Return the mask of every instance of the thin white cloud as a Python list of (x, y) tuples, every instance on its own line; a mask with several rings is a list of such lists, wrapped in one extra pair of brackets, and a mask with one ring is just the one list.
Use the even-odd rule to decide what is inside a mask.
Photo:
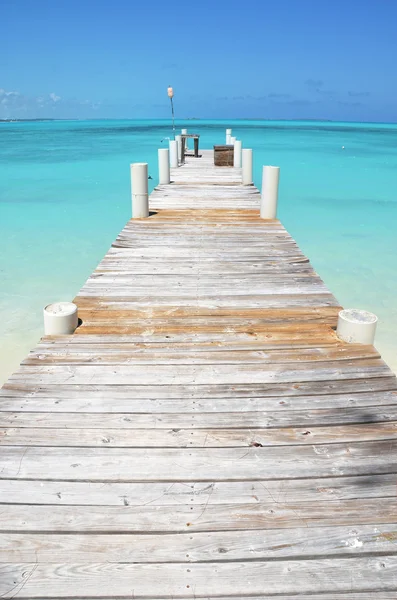
[(16, 91), (8, 91), (4, 88), (0, 88), (0, 119), (27, 118), (78, 118), (81, 116), (89, 117), (91, 113), (98, 110), (100, 103), (96, 103), (89, 100), (65, 99), (54, 92), (47, 94), (42, 94), (36, 97), (27, 96)]
[(5, 89), (1, 88), (0, 89), (0, 96), (4, 96), (8, 97), (11, 96), (18, 96), (20, 95), (19, 92), (13, 91), (6, 91)]
[(56, 95), (55, 93), (50, 93), (49, 96), (50, 99), (55, 103), (59, 102), (61, 99), (61, 97)]

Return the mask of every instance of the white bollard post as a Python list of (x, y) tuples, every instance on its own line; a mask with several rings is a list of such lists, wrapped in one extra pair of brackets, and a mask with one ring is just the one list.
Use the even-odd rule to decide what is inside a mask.
[(230, 129), (226, 129), (226, 145), (230, 145), (231, 143), (232, 129), (228, 128)]
[(177, 155), (178, 163), (182, 162), (181, 161), (181, 155), (182, 143), (182, 139), (181, 135), (177, 135), (176, 134), (175, 139), (177, 143)]
[(336, 334), (342, 340), (349, 343), (357, 343), (371, 345), (374, 343), (376, 328), (378, 319), (376, 315), (367, 311), (358, 309), (346, 309), (339, 312)]
[(165, 148), (158, 150), (158, 154), (159, 176), (159, 184), (170, 184), (170, 172), (169, 153), (169, 149)]
[[(185, 151), (189, 150), (188, 149), (188, 138), (185, 138)], [(184, 129), (181, 130), (182, 135), (187, 135), (188, 131), (185, 127)]]
[(78, 324), (78, 310), (76, 304), (69, 302), (58, 302), (47, 305), (43, 310), (44, 318), (44, 334), (48, 336), (51, 335), (69, 335), (73, 334)]
[(133, 163), (131, 166), (131, 177), (132, 199), (132, 218), (145, 218), (149, 216), (148, 184), (148, 163)]
[(242, 185), (253, 185), (253, 153), (252, 149), (242, 149)]
[(241, 168), (242, 152), (242, 144), (241, 140), (236, 140), (234, 144), (234, 167)]
[(174, 168), (178, 167), (178, 154), (177, 141), (175, 140), (170, 140), (169, 144), (170, 168)]
[(277, 211), (278, 191), (280, 168), (273, 166), (263, 166), (262, 187), (261, 196), (260, 217), (266, 219), (276, 219)]
[(230, 140), (230, 145), (234, 145), (235, 141), (236, 141), (236, 137), (232, 137), (231, 135)]

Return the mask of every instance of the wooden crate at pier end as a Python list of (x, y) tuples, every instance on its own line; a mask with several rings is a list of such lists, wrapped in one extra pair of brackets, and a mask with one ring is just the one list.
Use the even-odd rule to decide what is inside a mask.
[(231, 145), (214, 145), (214, 162), (215, 166), (221, 166), (234, 167), (234, 147)]

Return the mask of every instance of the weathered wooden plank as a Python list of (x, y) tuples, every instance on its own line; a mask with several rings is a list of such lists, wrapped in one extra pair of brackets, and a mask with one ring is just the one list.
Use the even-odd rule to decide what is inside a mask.
[[(273, 243), (265, 241), (262, 239), (249, 239), (249, 236), (238, 239), (232, 239), (224, 237), (219, 239), (214, 237), (207, 240), (201, 240), (199, 235), (192, 237), (192, 241), (184, 236), (169, 236), (154, 243), (149, 235), (146, 239), (136, 235), (133, 232), (129, 235), (120, 235), (116, 240), (114, 247), (119, 247), (123, 244), (130, 248), (135, 248), (135, 252), (139, 252), (142, 248), (146, 254), (146, 248), (149, 253), (152, 249), (161, 253), (164, 247), (168, 249), (164, 256), (171, 256), (186, 251), (188, 255), (196, 255), (201, 252), (206, 255), (216, 251), (222, 254), (241, 252), (243, 257), (247, 253), (257, 252), (261, 251), (266, 256), (289, 256), (302, 255), (297, 245), (293, 242), (278, 241)], [(248, 242), (250, 245), (242, 251), (241, 245)]]
[(255, 412), (256, 426), (261, 423), (259, 413), (268, 412), (269, 422), (277, 421), (280, 417), (277, 412), (289, 411), (290, 424), (297, 425), (296, 417), (302, 417), (298, 411), (310, 411), (304, 422), (316, 423), (320, 415), (319, 410), (329, 409), (328, 415), (339, 413), (340, 421), (359, 419), (362, 422), (368, 422), (368, 418), (386, 419), (386, 411), (393, 411), (397, 400), (396, 391), (364, 392), (305, 396), (261, 397), (230, 396), (225, 398), (201, 398), (185, 396), (178, 397), (170, 392), (170, 397), (151, 397), (131, 388), (122, 396), (119, 390), (106, 392), (90, 391), (77, 393), (72, 390), (68, 395), (63, 389), (51, 395), (50, 391), (46, 394), (45, 390), (21, 392), (17, 390), (4, 388), (2, 391), (0, 405), (2, 413), (10, 412), (71, 413), (108, 413), (139, 414), (143, 413), (162, 414), (162, 419), (172, 418), (165, 415), (184, 414), (187, 420), (189, 414), (216, 413), (222, 425), (227, 426), (223, 419), (224, 413), (229, 413), (229, 418), (233, 418), (233, 413), (240, 413), (240, 427), (243, 414)]
[[(254, 246), (257, 244), (276, 248), (293, 247), (301, 252), (295, 240), (290, 236), (281, 228), (255, 229), (254, 235), (246, 229), (238, 228), (234, 231), (230, 229), (229, 231), (221, 226), (216, 228), (210, 228), (184, 225), (186, 226), (177, 230), (164, 224), (162, 231), (162, 235), (164, 242), (169, 243), (175, 242), (176, 246), (181, 245), (208, 247), (212, 245), (219, 246), (228, 245), (237, 246), (239, 242), (252, 240)], [(152, 240), (154, 246), (161, 246), (163, 241), (153, 236), (153, 232), (158, 232), (159, 227), (151, 228), (147, 225), (139, 226), (133, 225), (128, 225), (118, 234), (117, 239), (127, 239), (145, 244)]]
[(151, 213), (147, 221), (140, 220), (143, 224), (158, 225), (162, 223), (176, 225), (183, 224), (213, 226), (222, 225), (231, 225), (242, 226), (253, 225), (255, 232), (255, 227), (262, 229), (267, 226), (270, 231), (275, 230), (283, 231), (283, 227), (278, 220), (268, 220), (262, 221), (259, 217), (259, 209), (254, 209), (251, 207), (243, 209), (224, 208), (224, 207), (214, 209), (204, 208), (199, 210), (195, 209), (182, 209), (178, 207), (174, 209), (166, 208), (154, 209)]
[(54, 447), (43, 449), (38, 447), (8, 446), (2, 448), (0, 477), (7, 478), (14, 477), (36, 479), (52, 479), (55, 472), (57, 477), (65, 480), (118, 481), (165, 481), (192, 480), (209, 481), (218, 480), (225, 481), (306, 477), (345, 476), (388, 473), (397, 471), (397, 439), (375, 442), (332, 443), (328, 445), (298, 446), (282, 446), (235, 448), (144, 448), (123, 449), (113, 448), (75, 448), (67, 453), (61, 448)]
[[(96, 314), (97, 308), (92, 310), (81, 308), (85, 313), (83, 328), (86, 324), (86, 318), (99, 319), (111, 318), (113, 329), (122, 329), (124, 323), (138, 318), (149, 329), (151, 324), (170, 329), (180, 326), (191, 334), (221, 331), (225, 334), (246, 333), (259, 334), (267, 331), (269, 325), (325, 324), (334, 327), (340, 308), (333, 296), (329, 294), (285, 295), (239, 295), (233, 297), (229, 294), (216, 297), (207, 294), (197, 298), (191, 290), (187, 295), (159, 296), (153, 294), (149, 296), (134, 295), (136, 291), (123, 289), (111, 293), (105, 288), (97, 291), (84, 291), (84, 302), (101, 302), (102, 308), (111, 314)], [(156, 304), (155, 308), (150, 305), (150, 296)], [(224, 335), (224, 341), (230, 340), (230, 335)], [(82, 326), (75, 330), (77, 334), (81, 332)], [(79, 306), (79, 295), (74, 301)], [(110, 330), (107, 335), (112, 335)]]
[(106, 343), (106, 335), (99, 339), (95, 335), (95, 341), (90, 338), (77, 338), (73, 336), (73, 341), (78, 339), (80, 343), (71, 343), (65, 338), (63, 342), (59, 338), (51, 340), (42, 340), (34, 350), (28, 355), (32, 358), (43, 355), (53, 356), (57, 355), (61, 357), (70, 353), (71, 357), (91, 353), (95, 356), (101, 354), (110, 356), (112, 350), (122, 356), (132, 356), (136, 353), (149, 355), (162, 354), (178, 355), (182, 353), (193, 352), (197, 354), (228, 353), (233, 354), (263, 352), (272, 352), (276, 356), (282, 352), (288, 353), (301, 350), (310, 354), (318, 354), (330, 352), (339, 353), (345, 356), (349, 353), (356, 355), (360, 352), (378, 353), (373, 347), (341, 344), (335, 335), (328, 335), (324, 340), (319, 336), (310, 337), (291, 333), (290, 337), (272, 339), (272, 335), (264, 336), (260, 334), (238, 338), (222, 336), (224, 341), (220, 342), (210, 340), (201, 342), (193, 337), (190, 341), (169, 341), (163, 336), (164, 341), (158, 341), (154, 335), (147, 338), (141, 337), (139, 341), (131, 342), (123, 336), (119, 342)]
[(227, 222), (204, 221), (191, 223), (183, 221), (175, 222), (160, 219), (154, 223), (150, 217), (146, 222), (140, 221), (134, 219), (128, 222), (119, 235), (124, 234), (131, 235), (135, 233), (136, 237), (145, 239), (151, 235), (160, 233), (165, 235), (165, 240), (169, 236), (179, 237), (181, 239), (193, 239), (199, 237), (200, 241), (206, 239), (212, 240), (226, 238), (232, 240), (241, 238), (248, 239), (251, 235), (253, 239), (260, 240), (265, 243), (279, 242), (294, 243), (301, 253), (296, 241), (285, 229), (280, 223), (277, 227), (273, 224), (269, 226), (264, 220), (262, 226), (259, 219), (255, 226), (243, 222), (239, 224), (235, 221)]
[[(166, 197), (175, 197), (180, 196), (184, 197), (188, 195), (192, 197), (196, 196), (200, 199), (202, 195), (209, 191), (212, 196), (224, 197), (226, 189), (228, 195), (233, 196), (234, 195), (238, 197), (260, 196), (259, 192), (255, 186), (246, 186), (243, 188), (240, 186), (236, 188), (230, 188), (230, 186), (224, 186), (220, 185), (216, 187), (212, 185), (201, 185), (198, 189), (191, 186), (181, 184), (176, 187), (174, 185), (164, 184), (158, 184), (154, 189), (150, 197), (157, 197), (161, 198)], [(213, 171), (216, 173), (216, 180), (218, 181), (226, 176), (230, 176), (230, 172)], [(189, 169), (184, 166), (183, 174), (187, 173)], [(180, 174), (172, 172), (174, 176)], [(199, 172), (202, 173), (202, 165)], [(208, 166), (213, 166), (208, 163)]]
[(0, 532), (9, 533), (37, 532), (72, 533), (187, 533), (217, 531), (264, 530), (284, 530), (287, 544), (289, 532), (296, 528), (306, 529), (324, 527), (370, 525), (375, 528), (382, 524), (395, 524), (395, 514), (397, 503), (396, 498), (375, 498), (327, 501), (285, 503), (274, 498), (270, 498), (264, 502), (244, 504), (216, 504), (194, 505), (196, 504), (187, 502), (174, 505), (153, 506), (149, 504), (138, 506), (92, 506), (44, 505), (16, 504), (7, 506), (7, 511), (0, 512)]
[[(288, 296), (288, 305), (313, 305), (313, 299), (307, 298), (310, 294), (315, 296), (315, 300), (321, 306), (323, 300), (320, 296), (324, 295), (329, 302), (335, 306), (339, 306), (333, 297), (322, 284), (316, 285), (310, 283), (297, 286), (276, 285), (274, 284), (268, 286), (259, 284), (250, 288), (249, 293), (242, 288), (234, 297), (242, 297), (247, 301), (251, 297), (258, 296), (257, 301), (263, 296), (280, 296), (283, 301), (282, 306), (286, 303), (285, 297)], [(140, 286), (139, 284), (127, 283), (118, 285), (108, 284), (94, 280), (82, 288), (82, 293), (88, 296), (92, 295), (113, 296), (131, 296), (135, 298), (140, 296), (151, 295), (155, 298), (160, 289), (154, 285), (150, 286)], [(205, 297), (211, 298), (214, 290), (212, 285), (200, 285), (198, 290), (198, 282), (191, 286), (184, 287), (182, 282), (174, 287), (163, 288), (162, 297), (189, 297), (191, 302), (194, 296), (194, 292), (199, 291)], [(221, 299), (225, 296), (233, 296), (233, 285), (224, 285), (219, 287), (217, 297)], [(260, 302), (256, 305), (260, 307)], [(237, 300), (233, 300), (233, 305), (236, 301)]]
[(258, 383), (314, 381), (362, 378), (395, 377), (385, 363), (378, 359), (358, 359), (350, 362), (328, 361), (297, 364), (290, 366), (270, 364), (232, 364), (190, 365), (180, 364), (176, 371), (173, 365), (158, 365), (155, 370), (144, 364), (136, 365), (71, 365), (23, 366), (9, 378), (10, 382), (22, 381), (28, 383), (67, 384), (88, 384), (94, 382), (98, 384), (113, 384), (117, 378), (117, 384), (139, 385), (143, 383), (156, 385), (179, 384), (209, 384), (215, 381), (220, 384)]
[(74, 564), (44, 564), (36, 563), (4, 564), (1, 569), (0, 593), (6, 598), (35, 598), (53, 595), (59, 598), (70, 598), (80, 593), (83, 588), (86, 594), (102, 599), (106, 595), (118, 597), (127, 595), (138, 598), (181, 598), (191, 590), (197, 598), (212, 594), (217, 597), (227, 595), (247, 596), (262, 593), (264, 585), (268, 594), (290, 594), (299, 589), (301, 593), (330, 592), (356, 592), (397, 591), (397, 555), (385, 555), (381, 557), (361, 557), (302, 560), (235, 562), (216, 563), (132, 564), (99, 563), (82, 565)]
[(27, 562), (40, 564), (47, 563), (80, 563), (101, 562), (106, 551), (107, 563), (165, 563), (184, 562), (188, 564), (207, 561), (216, 562), (277, 559), (284, 558), (302, 558), (343, 556), (396, 554), (397, 524), (378, 524), (376, 525), (357, 525), (353, 527), (337, 527), (301, 528), (291, 529), (286, 536), (285, 530), (241, 530), (235, 531), (152, 535), (138, 534), (83, 534), (36, 534), (28, 537), (23, 534), (9, 533), (0, 534), (0, 561), (11, 563)]
[[(202, 234), (210, 239), (218, 239), (218, 230), (220, 238), (227, 237), (234, 240), (234, 235), (238, 237), (248, 237), (249, 233), (254, 234), (254, 238), (260, 239), (260, 233), (266, 233), (266, 238), (262, 238), (264, 242), (274, 239), (280, 239), (294, 243), (296, 242), (281, 224), (277, 226), (273, 225), (269, 226), (265, 224), (261, 227), (257, 226), (254, 230), (243, 223), (240, 227), (234, 228), (227, 224), (220, 224), (216, 226), (203, 222), (199, 225), (195, 224), (181, 223), (177, 225), (165, 223), (161, 228), (165, 236), (171, 236), (169, 235), (184, 237), (180, 234), (185, 233), (192, 238)], [(135, 220), (129, 221), (121, 231), (119, 235), (135, 233), (140, 237), (145, 237), (149, 232), (159, 230), (160, 222), (153, 223), (150, 217), (147, 221), (143, 222)]]
[[(310, 429), (317, 426), (334, 426), (352, 424), (362, 424), (363, 439), (368, 436), (367, 425), (371, 423), (393, 422), (397, 420), (397, 403), (391, 405), (356, 407), (316, 409), (309, 408), (298, 410), (293, 407), (291, 411), (285, 406), (274, 411), (261, 411), (211, 412), (204, 412), (199, 404), (192, 404), (189, 412), (184, 413), (177, 410), (180, 400), (176, 400), (172, 411), (165, 413), (150, 410), (150, 405), (142, 406), (139, 413), (123, 413), (117, 412), (107, 413), (96, 411), (94, 406), (91, 411), (80, 410), (78, 420), (72, 411), (61, 413), (62, 407), (57, 411), (37, 412), (23, 411), (13, 412), (4, 411), (0, 413), (0, 428), (27, 428), (32, 427), (41, 428), (92, 429), (127, 430), (144, 429), (149, 434), (151, 428), (171, 430), (184, 428), (197, 430), (214, 428), (219, 429), (231, 428), (236, 429), (249, 428), (254, 436), (261, 433), (259, 429), (297, 428), (296, 436), (290, 431), (291, 439), (301, 440), (299, 432), (301, 427), (305, 437), (314, 443), (315, 431)], [(200, 440), (202, 434), (190, 432), (192, 445), (193, 439)], [(385, 430), (392, 432), (394, 426), (390, 423)], [(173, 435), (174, 442), (179, 438), (175, 431)], [(107, 439), (111, 435), (110, 431), (103, 437)], [(263, 440), (267, 434), (263, 431)], [(309, 427), (311, 433), (306, 433)]]
[(312, 269), (307, 257), (303, 255), (300, 251), (294, 254), (288, 255), (283, 255), (275, 257), (264, 253), (261, 250), (253, 251), (242, 256), (231, 253), (223, 254), (223, 255), (218, 252), (205, 255), (201, 252), (186, 255), (183, 250), (168, 257), (162, 254), (162, 249), (158, 250), (156, 255), (146, 256), (147, 248), (142, 249), (138, 252), (127, 248), (122, 248), (112, 247), (103, 260), (107, 262), (118, 261), (122, 261), (126, 265), (131, 265), (131, 270), (139, 261), (142, 265), (143, 259), (148, 258), (158, 261), (169, 264), (173, 263), (177, 266), (195, 264), (203, 267), (203, 269), (212, 268), (217, 264), (219, 269), (223, 266), (227, 270), (234, 265), (241, 266), (248, 263), (261, 264), (274, 267), (275, 270), (286, 268), (291, 265), (304, 264), (306, 268)]
[[(152, 313), (148, 312), (150, 309), (149, 296), (134, 295), (133, 291), (126, 292), (124, 288), (117, 293), (108, 295), (103, 291), (97, 294), (93, 291), (84, 296), (85, 302), (108, 302), (108, 311), (127, 311), (127, 314), (111, 314), (115, 324), (115, 318), (132, 318), (136, 315), (143, 319), (148, 319), (161, 325), (166, 324), (165, 317), (172, 320), (172, 324), (185, 323), (192, 329), (191, 333), (204, 333), (218, 322), (218, 331), (228, 334), (252, 332), (259, 333), (267, 331), (267, 326), (296, 326), (300, 323), (309, 325), (313, 323), (326, 324), (337, 316), (340, 309), (332, 295), (320, 293), (307, 294), (303, 297), (298, 295), (238, 295), (233, 298), (230, 294), (216, 297), (207, 294), (197, 299), (191, 290), (190, 295), (158, 296), (151, 294), (157, 306), (152, 308)], [(78, 295), (75, 303), (79, 302)], [(230, 331), (228, 327), (235, 327)], [(227, 335), (223, 338), (227, 342)]]
[[(260, 203), (259, 199), (252, 197), (240, 201), (234, 198), (223, 200), (208, 198), (199, 203), (201, 208), (211, 208), (213, 205), (215, 200), (221, 209), (230, 207), (243, 209), (251, 207), (252, 209), (259, 207)], [(193, 209), (197, 208), (196, 198), (184, 198), (186, 199), (178, 198), (156, 200), (150, 201), (150, 209), (166, 208), (168, 207)]]
[(122, 399), (138, 398), (145, 399), (189, 398), (195, 400), (206, 398), (225, 398), (229, 396), (236, 398), (253, 398), (272, 397), (281, 398), (283, 402), (286, 397), (296, 397), (308, 395), (321, 396), (331, 394), (355, 393), (364, 391), (373, 392), (397, 390), (396, 377), (379, 377), (375, 378), (337, 380), (330, 379), (318, 382), (306, 381), (283, 383), (275, 382), (268, 384), (259, 384), (251, 383), (237, 384), (179, 385), (175, 384), (158, 386), (145, 383), (138, 385), (114, 385), (110, 384), (100, 385), (94, 383), (81, 385), (73, 384), (62, 385), (58, 384), (31, 382), (7, 382), (0, 391), (0, 395), (8, 397), (47, 398), (68, 399), (72, 398), (99, 399), (107, 398)]
[[(397, 421), (385, 423), (376, 423), (323, 427), (290, 427), (265, 429), (255, 428), (243, 429), (245, 422), (239, 423), (237, 416), (233, 419), (236, 428), (227, 429), (222, 421), (223, 429), (171, 429), (149, 428), (142, 429), (98, 428), (76, 428), (58, 429), (35, 427), (36, 421), (40, 424), (42, 413), (31, 417), (31, 427), (9, 427), (0, 429), (0, 446), (98, 447), (133, 448), (141, 447), (202, 448), (214, 448), (289, 445), (302, 445), (346, 442), (392, 440), (397, 439)], [(380, 418), (366, 413), (363, 418)], [(393, 415), (397, 419), (397, 405)], [(227, 419), (229, 413), (223, 413)], [(190, 421), (196, 418), (190, 416)], [(286, 422), (290, 415), (286, 415)], [(134, 424), (134, 417), (130, 419)]]
[(295, 363), (317, 361), (352, 360), (372, 358), (381, 358), (373, 346), (358, 345), (344, 345), (306, 349), (246, 350), (241, 349), (230, 351), (223, 351), (221, 347), (214, 350), (206, 350), (196, 351), (191, 348), (188, 354), (185, 347), (180, 349), (171, 347), (158, 349), (148, 348), (97, 348), (96, 353), (88, 343), (87, 346), (80, 347), (74, 346), (74, 351), (67, 350), (57, 351), (52, 347), (47, 351), (40, 347), (26, 358), (22, 364), (29, 365), (66, 364), (126, 364), (188, 364), (238, 364), (243, 362), (247, 364), (256, 363)]
[[(248, 326), (242, 331), (237, 331), (235, 326), (231, 331), (225, 331), (225, 327), (220, 327), (219, 331), (199, 332), (186, 330), (176, 333), (164, 334), (149, 330), (143, 334), (114, 335), (106, 333), (97, 335), (91, 334), (89, 340), (76, 335), (68, 336), (44, 336), (41, 342), (69, 348), (75, 344), (88, 344), (92, 345), (108, 343), (115, 347), (119, 344), (160, 343), (167, 345), (187, 344), (191, 347), (199, 348), (203, 343), (212, 347), (222, 347), (226, 350), (231, 347), (237, 347), (241, 344), (259, 344), (265, 347), (278, 347), (279, 342), (289, 347), (294, 345), (296, 341), (303, 342), (308, 346), (324, 345), (332, 343), (340, 345), (340, 341), (329, 325), (320, 323), (303, 323), (298, 316), (303, 312), (296, 308), (292, 312), (299, 322), (289, 322), (290, 311), (285, 311), (287, 323), (271, 323), (267, 322), (265, 327), (259, 324), (255, 330)], [(93, 299), (88, 299), (84, 297), (77, 297), (78, 304), (93, 310), (112, 310), (116, 305), (107, 298), (98, 297)], [(321, 313), (331, 314), (331, 308), (322, 308)], [(230, 326), (237, 325), (236, 320), (228, 322)], [(226, 327), (228, 323), (218, 317)], [(132, 311), (132, 302), (128, 304)], [(178, 308), (173, 307), (177, 314)], [(223, 312), (220, 308), (220, 317)]]
[[(188, 330), (174, 335), (166, 335), (151, 333), (149, 338), (148, 334), (139, 336), (102, 334), (89, 336), (90, 343), (105, 342), (113, 343), (136, 342), (162, 342), (170, 344), (177, 342), (187, 342), (197, 344), (207, 342), (226, 344), (234, 344), (249, 340), (249, 341), (258, 340), (262, 343), (279, 340), (293, 342), (296, 337), (307, 339), (316, 338), (316, 345), (322, 338), (327, 344), (330, 340), (341, 343), (331, 328), (326, 324), (301, 322), (299, 315), (305, 313), (303, 309), (293, 309), (283, 311), (283, 316), (285, 313), (286, 322), (274, 323), (266, 323), (264, 328), (260, 326), (261, 319), (257, 318), (258, 327), (255, 331), (248, 327), (241, 331), (235, 330), (227, 331), (221, 326), (219, 332), (197, 332)], [(76, 335), (69, 336), (44, 336), (42, 340), (62, 344), (87, 343), (87, 340), (82, 340)], [(93, 299), (82, 297), (78, 299), (84, 302), (95, 302), (95, 310), (100, 307), (102, 302), (111, 302), (108, 298), (98, 297)], [(322, 313), (333, 314), (334, 308), (323, 308), (317, 310)], [(237, 319), (230, 320), (230, 325), (237, 325)], [(227, 319), (221, 318), (222, 324), (228, 325)], [(289, 316), (295, 316), (295, 320), (289, 319)], [(115, 305), (116, 311), (120, 298)], [(114, 305), (110, 304), (110, 309)], [(249, 310), (250, 314), (254, 311)], [(260, 313), (256, 312), (258, 317)]]
[(57, 505), (138, 506), (170, 506), (182, 504), (206, 506), (216, 504), (254, 504), (272, 501), (285, 505), (291, 503), (344, 500), (364, 498), (396, 498), (396, 473), (358, 476), (271, 480), (267, 481), (255, 480), (224, 482), (212, 482), (180, 481), (172, 483), (166, 482), (110, 482), (102, 483), (78, 481), (60, 481), (4, 479), (0, 480), (0, 503), (25, 504), (28, 497), (30, 504)]
[[(286, 257), (304, 256), (298, 248), (293, 245), (275, 248), (268, 245), (263, 241), (257, 242), (253, 241), (252, 245), (242, 246), (243, 242), (232, 244), (228, 244), (221, 240), (216, 243), (199, 244), (197, 240), (194, 244), (186, 240), (180, 240), (179, 244), (173, 241), (174, 247), (168, 240), (168, 245), (159, 244), (158, 246), (150, 244), (149, 240), (145, 243), (142, 242), (135, 236), (119, 238), (112, 244), (112, 248), (128, 248), (136, 255), (143, 252), (146, 257), (155, 257), (159, 254), (164, 257), (171, 257), (183, 254), (187, 257), (193, 256), (197, 259), (202, 256), (214, 259), (234, 255), (237, 253), (242, 258), (246, 259), (251, 255), (258, 257), (270, 256), (276, 260), (279, 256)], [(245, 240), (248, 245), (249, 240)]]
[[(227, 193), (228, 198), (244, 199), (260, 199), (260, 193), (255, 186), (247, 186), (243, 188), (240, 186), (232, 187), (219, 185), (215, 186), (210, 183), (200, 185), (200, 187), (195, 187), (189, 184), (185, 184), (180, 183), (178, 186), (172, 185), (158, 185), (151, 194), (150, 199), (175, 199), (187, 197), (200, 199), (204, 197), (216, 198), (223, 199)], [(209, 208), (214, 208), (214, 206)]]
[(272, 264), (274, 261), (262, 262), (226, 261), (221, 264), (208, 261), (204, 263), (188, 261), (162, 261), (157, 260), (148, 262), (140, 260), (129, 260), (127, 263), (118, 257), (114, 258), (109, 257), (101, 262), (95, 271), (95, 276), (105, 273), (120, 274), (128, 275), (135, 274), (154, 275), (158, 274), (167, 275), (177, 274), (214, 275), (235, 275), (239, 273), (254, 273), (262, 275), (275, 274), (279, 275), (296, 273), (309, 275), (313, 273), (307, 262), (299, 261), (293, 263), (285, 261), (277, 265)]
[(163, 275), (159, 273), (151, 275), (131, 273), (127, 274), (123, 273), (94, 273), (87, 281), (86, 286), (106, 286), (110, 284), (115, 287), (126, 285), (146, 286), (149, 288), (154, 285), (166, 285), (170, 288), (181, 285), (187, 288), (200, 286), (203, 290), (209, 286), (213, 286), (215, 282), (220, 288), (227, 288), (232, 285), (242, 285), (246, 284), (251, 286), (255, 290), (255, 284), (258, 286), (263, 286), (263, 289), (276, 289), (282, 285), (288, 290), (292, 287), (302, 290), (309, 286), (314, 289), (323, 288), (327, 289), (319, 277), (313, 272), (301, 274), (293, 273), (272, 274), (267, 276), (265, 280), (262, 274), (253, 273), (242, 277), (236, 276), (233, 274), (228, 275), (223, 273), (222, 281), (219, 284), (219, 274), (210, 275), (198, 274), (177, 274)]

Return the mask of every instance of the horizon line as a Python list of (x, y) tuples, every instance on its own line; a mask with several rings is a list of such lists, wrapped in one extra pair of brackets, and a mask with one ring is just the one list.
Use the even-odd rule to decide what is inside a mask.
[[(325, 123), (341, 123), (371, 125), (396, 125), (397, 121), (366, 121), (360, 120), (356, 121), (350, 120), (343, 120), (312, 118), (284, 119), (286, 118), (271, 119), (260, 117), (253, 117), (219, 118), (190, 117), (182, 117), (174, 120), (177, 122), (196, 121), (206, 121), (223, 122), (227, 123), (231, 121), (243, 121), (280, 122), (302, 122)], [(8, 118), (0, 118), (0, 123), (31, 122), (47, 122), (70, 121), (148, 121), (168, 121), (170, 117), (158, 117), (154, 118), (146, 117), (135, 118), (131, 117), (125, 117), (81, 118), (77, 117), (73, 118), (58, 118), (50, 117), (24, 118), (10, 117)]]

